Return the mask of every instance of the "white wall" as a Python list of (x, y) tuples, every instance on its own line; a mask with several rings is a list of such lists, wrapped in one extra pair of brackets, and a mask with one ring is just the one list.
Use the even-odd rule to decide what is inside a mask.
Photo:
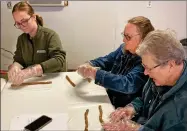
[[(53, 7), (49, 8), (43, 7), (34, 7), (35, 11), (43, 17), (46, 26), (55, 30), (60, 36), (63, 43), (63, 46), (67, 52), (68, 60), (68, 68), (76, 68), (80, 64), (90, 59), (107, 54), (115, 49), (122, 43), (122, 39), (120, 34), (123, 30), (124, 26), (128, 19), (138, 15), (142, 15), (148, 17), (156, 28), (162, 29), (171, 28), (175, 30), (178, 34), (179, 39), (187, 37), (186, 30), (187, 26), (186, 25), (186, 7), (187, 1), (151, 1), (152, 3), (151, 9), (146, 7), (147, 1), (69, 1), (69, 6), (64, 8), (56, 7), (58, 8)], [(15, 29), (13, 26), (14, 23), (11, 14), (11, 10), (7, 9), (5, 0), (1, 4), (1, 46), (14, 52), (15, 51), (16, 41), (18, 36), (21, 32)], [(3, 69), (7, 67), (3, 65), (10, 62), (4, 56), (1, 60), (2, 60), (1, 65)], [(14, 5), (17, 2), (13, 2)]]

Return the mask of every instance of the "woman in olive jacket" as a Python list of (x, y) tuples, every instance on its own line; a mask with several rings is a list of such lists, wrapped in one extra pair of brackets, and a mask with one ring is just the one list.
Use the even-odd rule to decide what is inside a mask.
[(43, 21), (41, 17), (35, 14), (33, 8), (26, 2), (20, 2), (16, 4), (15, 4), (12, 11), (13, 19), (14, 17), (15, 22), (14, 26), (19, 29), (23, 31), (24, 33), (19, 36), (18, 39), (13, 63), (9, 68), (8, 75), (9, 81), (13, 83), (13, 84), (20, 85), (24, 80), (25, 79), (35, 76), (40, 76), (44, 73), (49, 73), (61, 71), (65, 71), (66, 61), (65, 62), (66, 53), (62, 48), (61, 40), (60, 39), (56, 32), (50, 29), (43, 27)]

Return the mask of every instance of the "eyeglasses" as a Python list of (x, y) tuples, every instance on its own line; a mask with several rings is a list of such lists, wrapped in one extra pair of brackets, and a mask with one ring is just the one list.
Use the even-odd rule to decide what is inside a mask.
[(20, 29), (21, 26), (26, 27), (28, 24), (28, 22), (32, 16), (30, 18), (26, 19), (20, 23), (15, 22), (14, 26), (18, 29)]
[(135, 36), (139, 35), (141, 34), (136, 34), (132, 36), (126, 35), (123, 31), (121, 34), (123, 38), (124, 38), (128, 41), (129, 41)]
[(167, 63), (169, 61), (165, 61), (167, 62), (164, 62), (155, 66), (151, 68), (146, 67), (142, 62), (142, 65), (146, 71), (147, 70), (149, 72), (150, 72), (154, 69), (158, 67)]

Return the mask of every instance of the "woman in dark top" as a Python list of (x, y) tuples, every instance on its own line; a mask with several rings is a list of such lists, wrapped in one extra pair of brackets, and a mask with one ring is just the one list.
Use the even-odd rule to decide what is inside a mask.
[(62, 71), (66, 71), (62, 69), (64, 69), (66, 65), (66, 52), (63, 50), (60, 38), (56, 32), (50, 29), (43, 27), (43, 21), (41, 17), (35, 14), (33, 8), (26, 2), (20, 2), (16, 4), (15, 4), (12, 11), (13, 19), (14, 17), (15, 22), (14, 26), (19, 29), (23, 31), (24, 33), (19, 36), (18, 39), (13, 64), (9, 66), (8, 75), (9, 81), (16, 85), (20, 85), (24, 80), (25, 79), (35, 76), (40, 76), (44, 73), (48, 73)]

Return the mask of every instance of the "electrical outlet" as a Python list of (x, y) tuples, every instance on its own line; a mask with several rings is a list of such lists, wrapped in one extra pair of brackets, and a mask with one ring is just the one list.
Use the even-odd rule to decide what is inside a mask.
[(147, 8), (151, 8), (152, 4), (152, 2), (150, 1), (146, 1), (147, 3)]
[(11, 1), (7, 1), (7, 7), (8, 9), (12, 9), (12, 2)]

